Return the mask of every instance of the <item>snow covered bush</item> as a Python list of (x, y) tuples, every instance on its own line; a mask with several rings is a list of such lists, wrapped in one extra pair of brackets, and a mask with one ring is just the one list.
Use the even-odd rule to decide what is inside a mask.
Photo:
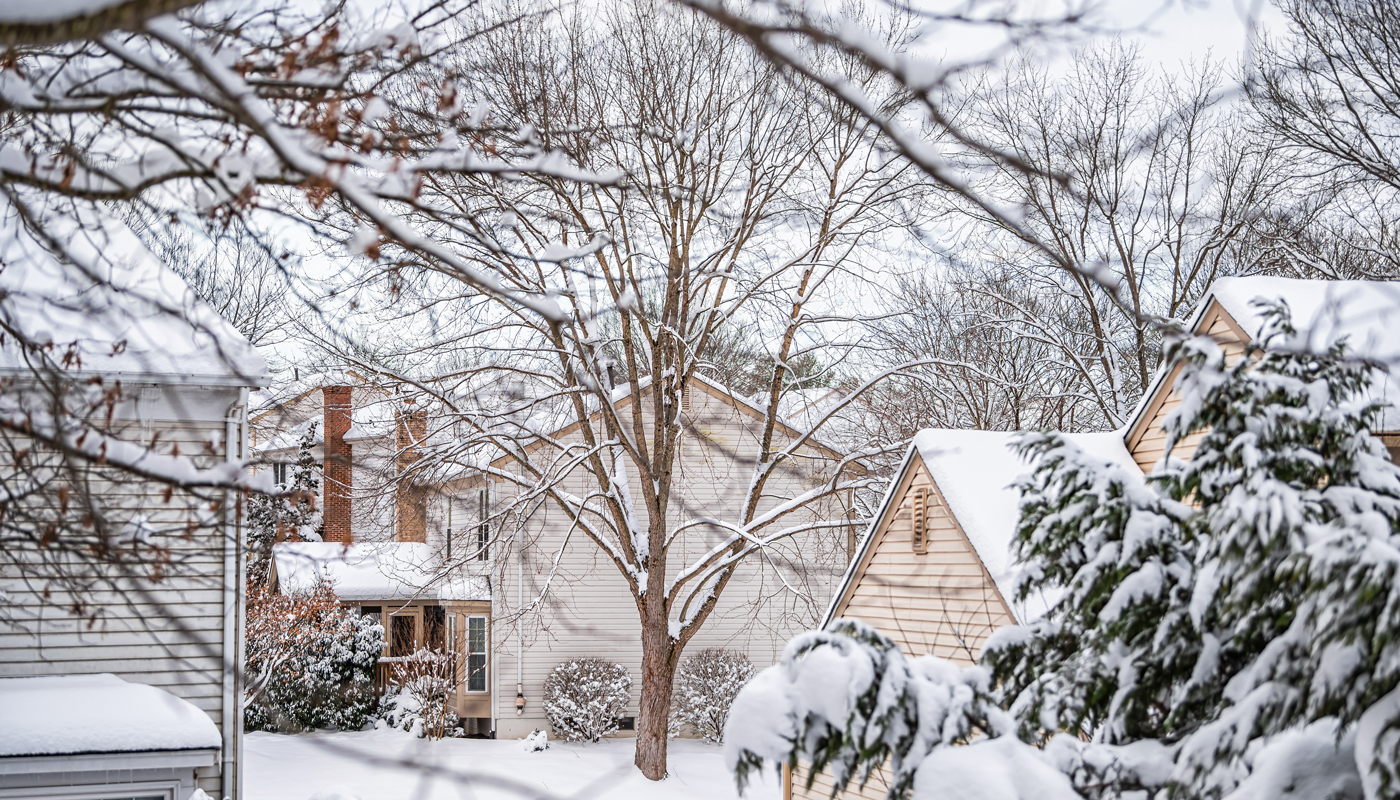
[(381, 702), (379, 725), (405, 730), (420, 738), (436, 739), (461, 735), (458, 717), (449, 704), (454, 684), (456, 659), (453, 654), (421, 649), (408, 656), (379, 659), (381, 663), (388, 662), (391, 666), (395, 690)]
[(678, 735), (682, 726), (689, 723), (706, 742), (719, 743), (723, 742), (723, 732), (733, 701), (740, 689), (753, 678), (755, 671), (753, 665), (745, 655), (737, 651), (712, 648), (702, 650), (688, 657), (677, 671), (670, 722), (672, 736)]
[(258, 587), (249, 588), (245, 642), (247, 685), (244, 702), (244, 725), (249, 730), (297, 732), (330, 727), (352, 730), (361, 729), (375, 709), (374, 668), (384, 645), (384, 629), (373, 617), (362, 617), (341, 605), (332, 588), (325, 583), (309, 594), (286, 596)]
[(540, 729), (535, 729), (522, 740), (522, 748), (527, 752), (537, 752), (549, 749), (548, 738), (547, 732)]
[(565, 740), (597, 742), (604, 736), (617, 730), (620, 718), (624, 715), (630, 698), (632, 681), (626, 667), (598, 658), (583, 658), (565, 661), (554, 668), (545, 681), (542, 706), (553, 730)]
[(779, 664), (763, 671), (741, 690), (732, 706), (725, 732), (727, 760), (742, 789), (751, 773), (769, 760), (796, 766), (799, 759), (811, 766), (809, 780), (825, 767), (831, 771), (837, 791), (844, 790), (852, 779), (863, 785), (873, 769), (889, 762), (890, 798), (905, 796), (914, 782), (916, 766), (939, 744), (967, 741), (976, 735), (1000, 735), (1015, 730), (1013, 718), (996, 705), (990, 691), (990, 672), (978, 666), (964, 670), (934, 655), (908, 659), (891, 640), (856, 620), (840, 620), (828, 630), (803, 634), (789, 643)]
[(315, 442), (316, 424), (313, 420), (299, 441), (296, 463), (289, 466), (286, 482), (277, 486), (275, 495), (256, 494), (249, 497), (247, 519), (247, 582), (254, 586), (264, 586), (267, 582), (273, 544), (280, 541), (320, 541), (322, 520), (316, 502), (320, 493), (321, 467), (313, 452)]
[[(1019, 447), (1038, 456), (1035, 474), (1021, 480), (1022, 516), (1014, 546), (1024, 572), (1018, 595), (1055, 599), (1049, 613), (1031, 624), (1000, 629), (986, 642), (980, 665), (960, 672), (935, 660), (906, 658), (874, 632), (849, 621), (792, 642), (781, 664), (765, 671), (740, 693), (730, 717), (727, 755), (739, 778), (768, 760), (830, 768), (841, 786), (888, 761), (892, 798), (966, 797), (960, 782), (985, 774), (978, 788), (995, 797), (1183, 797), (1236, 800), (1269, 797), (1400, 797), (1400, 473), (1370, 430), (1382, 411), (1371, 388), (1378, 366), (1348, 357), (1345, 341), (1320, 351), (1292, 326), (1286, 306), (1270, 306), (1256, 345), (1233, 364), (1209, 338), (1187, 340), (1175, 351), (1182, 404), (1167, 418), (1168, 456), (1188, 434), (1204, 432), (1190, 460), (1166, 459), (1148, 478), (1092, 459), (1053, 433), (1024, 436)], [(962, 747), (972, 732), (985, 736)]]

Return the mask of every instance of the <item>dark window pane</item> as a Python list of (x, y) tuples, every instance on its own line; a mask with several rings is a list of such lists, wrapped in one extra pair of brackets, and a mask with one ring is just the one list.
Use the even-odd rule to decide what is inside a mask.
[(425, 639), (425, 645), (428, 649), (441, 650), (445, 649), (445, 609), (440, 606), (428, 606), (424, 609)]
[(360, 612), (361, 616), (381, 616), (382, 612), (382, 606), (360, 606)]
[(484, 488), (478, 491), (478, 518), (479, 522), (477, 530), (477, 560), (486, 560), (489, 555), (489, 526), (488, 519), (489, 509), (487, 492)]
[(468, 668), (467, 685), (468, 691), (477, 692), (486, 690), (486, 655), (474, 653), (469, 655), (467, 664)]
[(393, 616), (391, 620), (390, 657), (405, 656), (414, 653), (414, 619), (409, 616)]

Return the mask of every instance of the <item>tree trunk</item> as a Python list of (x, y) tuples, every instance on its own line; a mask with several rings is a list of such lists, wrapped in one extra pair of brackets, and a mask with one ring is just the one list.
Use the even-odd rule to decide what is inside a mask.
[(648, 614), (643, 622), (642, 641), (643, 649), (640, 700), (640, 714), (637, 725), (635, 764), (649, 780), (662, 780), (666, 775), (669, 713), (673, 689), (673, 681), (678, 651), (677, 643), (671, 638), (665, 613), (657, 617)]

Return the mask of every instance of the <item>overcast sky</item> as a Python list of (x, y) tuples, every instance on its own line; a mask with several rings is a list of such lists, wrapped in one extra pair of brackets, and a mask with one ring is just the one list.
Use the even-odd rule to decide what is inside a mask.
[[(1209, 54), (1215, 61), (1224, 61), (1232, 72), (1248, 41), (1249, 20), (1254, 20), (1259, 31), (1281, 27), (1282, 14), (1267, 0), (1100, 0), (1093, 19), (1098, 29), (1120, 32), (1123, 37), (1140, 43), (1145, 59), (1174, 71), (1184, 62), (1202, 60)], [(914, 47), (923, 57), (942, 58), (952, 63), (979, 62), (993, 49), (1005, 41), (999, 29), (975, 29), (965, 25), (931, 30), (921, 46)], [(1064, 12), (1066, 0), (1019, 0), (1019, 7), (1029, 16), (1052, 17)], [(946, 10), (963, 6), (966, 0), (926, 0), (918, 5), (931, 9)], [(1078, 6), (1080, 0), (1068, 0)]]
[(1193, 0), (1184, 6), (1182, 2), (1163, 3), (1140, 0), (1110, 0), (1105, 5), (1105, 12), (1119, 25), (1128, 29), (1146, 27), (1146, 31), (1127, 34), (1141, 42), (1147, 59), (1170, 66), (1192, 57), (1200, 59), (1209, 51), (1218, 59), (1222, 57), (1233, 64), (1246, 46), (1249, 19), (1256, 19), (1261, 30), (1280, 25), (1282, 17), (1272, 4), (1255, 0)]

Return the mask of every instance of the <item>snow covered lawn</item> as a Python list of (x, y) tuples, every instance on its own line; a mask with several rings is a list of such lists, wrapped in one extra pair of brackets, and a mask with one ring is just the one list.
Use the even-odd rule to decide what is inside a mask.
[[(526, 753), (518, 740), (444, 740), (431, 743), (394, 731), (291, 735), (252, 733), (246, 736), (245, 782), (250, 800), (306, 800), (324, 791), (323, 800), (461, 800), (500, 800), (525, 796), (496, 783), (505, 781), (550, 798), (578, 794), (609, 800), (730, 800), (737, 797), (732, 777), (723, 764), (721, 748), (690, 739), (670, 742), (669, 777), (658, 784), (647, 781), (633, 765), (634, 741), (629, 739), (606, 740), (596, 745), (551, 742), (548, 751)], [(445, 777), (425, 778), (421, 771), (385, 764), (381, 760), (409, 758), (434, 770), (482, 777), (483, 781), (466, 788)], [(780, 794), (776, 778), (768, 774), (763, 785), (751, 785), (744, 800), (776, 800)]]

